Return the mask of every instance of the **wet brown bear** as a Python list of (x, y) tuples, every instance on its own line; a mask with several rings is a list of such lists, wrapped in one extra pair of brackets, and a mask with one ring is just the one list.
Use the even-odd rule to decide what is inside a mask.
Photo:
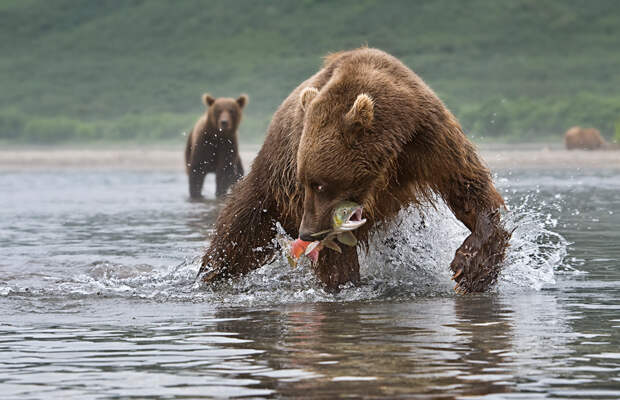
[(202, 197), (201, 192), (206, 173), (214, 172), (216, 176), (216, 197), (226, 194), (229, 187), (243, 176), (244, 171), (238, 151), (237, 129), (241, 120), (242, 111), (248, 100), (247, 95), (241, 95), (238, 99), (226, 98), (214, 98), (208, 94), (203, 94), (202, 99), (207, 109), (205, 113), (196, 123), (187, 140), (185, 154), (186, 169), (189, 180), (189, 190), (191, 199), (198, 199)]
[(607, 148), (609, 147), (607, 142), (598, 130), (593, 128), (582, 128), (578, 126), (575, 126), (566, 131), (565, 136), (565, 145), (567, 150), (572, 150), (576, 149), (585, 150), (594, 150)]
[[(397, 59), (377, 49), (363, 48), (328, 56), (321, 70), (297, 87), (277, 110), (268, 129), (268, 134), (249, 174), (235, 186), (217, 220), (215, 233), (203, 259), (200, 273), (206, 282), (243, 274), (259, 267), (274, 257), (274, 224), (278, 220), (289, 234), (310, 240), (309, 234), (330, 228), (329, 217), (335, 204), (344, 199), (362, 204), (368, 222), (354, 233), (366, 244), (369, 232), (376, 224), (392, 219), (403, 207), (423, 201), (434, 201), (436, 193), (446, 202), (454, 213), (472, 232), (457, 251), (451, 265), (459, 292), (484, 291), (496, 280), (510, 235), (501, 225), (499, 211), (505, 203), (493, 185), (488, 169), (482, 163), (455, 118), (433, 92), (420, 78)], [(344, 247), (342, 255), (328, 248), (321, 251), (317, 262), (312, 268), (327, 288), (334, 289), (347, 282), (356, 283), (360, 280), (357, 247)]]

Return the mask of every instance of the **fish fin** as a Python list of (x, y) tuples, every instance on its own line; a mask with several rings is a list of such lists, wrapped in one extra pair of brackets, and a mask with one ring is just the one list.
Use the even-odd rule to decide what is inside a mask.
[(335, 242), (333, 238), (328, 238), (322, 242), (324, 246), (335, 251), (339, 253), (342, 253), (342, 251), (339, 245)]
[(320, 245), (321, 242), (317, 241), (313, 241), (315, 242), (311, 242), (306, 248), (304, 253), (306, 256), (312, 252), (315, 248)]
[(287, 255), (286, 257), (289, 264), (291, 268), (296, 268), (298, 264), (296, 260), (294, 260), (291, 256)]
[(345, 245), (353, 247), (357, 245), (357, 239), (353, 233), (349, 231), (345, 232), (343, 232), (338, 235), (337, 238), (339, 242)]

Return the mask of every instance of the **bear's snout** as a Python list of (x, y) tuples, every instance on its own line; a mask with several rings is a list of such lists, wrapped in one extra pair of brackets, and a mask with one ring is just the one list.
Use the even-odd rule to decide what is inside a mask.
[(223, 130), (228, 129), (229, 125), (229, 121), (227, 120), (220, 120), (219, 126), (220, 130)]
[(220, 114), (218, 122), (218, 129), (221, 131), (229, 129), (231, 126), (231, 117), (229, 111), (225, 111)]
[(304, 241), (309, 242), (314, 241), (314, 239), (309, 231), (302, 231), (300, 230), (299, 234), (299, 238)]
[(316, 232), (309, 230), (307, 230), (300, 226), (299, 237), (301, 240), (310, 242), (324, 239), (328, 232), (327, 232), (320, 234), (313, 234)]
[(305, 241), (310, 241), (321, 240), (325, 237), (327, 232), (319, 234), (316, 233), (324, 231), (322, 230), (318, 219), (312, 212), (305, 211), (303, 215), (301, 223), (299, 229), (299, 238)]

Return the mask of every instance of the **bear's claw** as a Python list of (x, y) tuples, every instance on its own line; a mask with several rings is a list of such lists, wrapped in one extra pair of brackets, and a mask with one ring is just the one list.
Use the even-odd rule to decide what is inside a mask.
[[(463, 269), (462, 268), (460, 269), (455, 273), (453, 275), (451, 279), (451, 280), (455, 280), (463, 273)], [(457, 286), (458, 288), (458, 283)], [(456, 291), (456, 286), (455, 289)]]
[(203, 282), (207, 283), (219, 280), (220, 277), (221, 279), (221, 275), (219, 270), (212, 270), (202, 274), (202, 276), (198, 275)]
[(457, 251), (450, 267), (454, 273), (452, 278), (456, 283), (454, 290), (460, 294), (485, 291), (496, 281), (501, 269), (501, 265), (511, 234), (505, 230), (499, 222), (499, 213), (493, 213), (489, 215), (479, 219), (475, 231), (471, 233)]

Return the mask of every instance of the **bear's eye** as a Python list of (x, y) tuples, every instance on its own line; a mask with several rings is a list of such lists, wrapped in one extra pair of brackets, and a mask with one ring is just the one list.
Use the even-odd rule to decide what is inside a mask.
[(316, 192), (320, 193), (325, 191), (325, 186), (320, 184), (312, 184), (313, 188)]

